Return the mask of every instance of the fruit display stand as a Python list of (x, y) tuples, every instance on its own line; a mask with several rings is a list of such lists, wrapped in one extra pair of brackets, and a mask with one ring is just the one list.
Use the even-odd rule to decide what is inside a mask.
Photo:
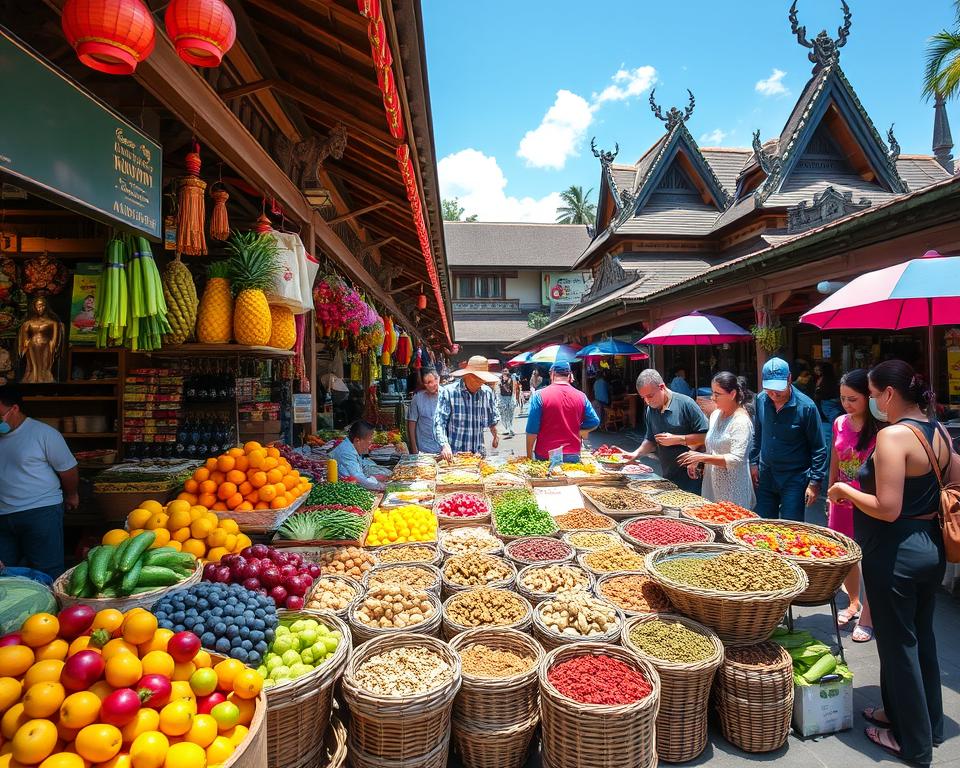
[(250, 535), (271, 535), (279, 528), (288, 517), (296, 512), (306, 502), (307, 494), (303, 494), (295, 501), (286, 507), (280, 509), (258, 510), (252, 510), (239, 513), (228, 511), (214, 510), (220, 519), (236, 519), (241, 531)]
[(161, 587), (145, 592), (126, 596), (95, 598), (72, 596), (67, 594), (66, 587), (75, 568), (71, 568), (55, 580), (52, 589), (54, 595), (62, 607), (78, 604), (88, 605), (98, 611), (106, 609), (114, 609), (125, 612), (135, 608), (143, 608), (148, 609), (156, 602), (166, 596), (188, 588), (200, 582), (203, 574), (203, 563), (198, 560), (193, 573), (178, 583), (170, 586)]

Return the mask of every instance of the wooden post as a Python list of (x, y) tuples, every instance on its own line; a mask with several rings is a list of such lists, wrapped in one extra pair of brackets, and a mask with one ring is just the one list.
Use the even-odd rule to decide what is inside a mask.
[[(316, 332), (315, 327), (316, 321), (315, 312), (311, 310), (307, 315), (304, 330), (305, 334), (303, 349), (305, 372), (310, 383), (311, 405), (311, 420), (307, 428), (307, 434), (311, 434), (316, 430), (318, 405), (317, 400), (317, 365)], [(307, 223), (304, 227), (304, 232), (310, 253), (315, 253), (316, 245), (314, 229), (311, 223)]]

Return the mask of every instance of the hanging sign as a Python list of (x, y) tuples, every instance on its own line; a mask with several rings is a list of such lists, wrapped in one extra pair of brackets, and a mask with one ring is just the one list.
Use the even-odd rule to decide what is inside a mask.
[(543, 272), (541, 282), (541, 301), (543, 305), (577, 305), (589, 290), (593, 278), (589, 272), (559, 273)]
[(158, 240), (161, 236), (162, 150), (159, 145), (0, 27), (0, 95), (7, 112), (0, 124), (0, 172), (21, 181), (28, 189), (61, 204), (113, 224), (122, 224)]
[(303, 423), (310, 423), (312, 420), (312, 395), (308, 393), (306, 394), (293, 394), (293, 421), (298, 424)]

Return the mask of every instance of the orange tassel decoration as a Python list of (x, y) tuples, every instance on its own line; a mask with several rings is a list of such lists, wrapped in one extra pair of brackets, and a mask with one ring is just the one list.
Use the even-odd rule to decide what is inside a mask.
[(177, 249), (184, 255), (196, 256), (208, 254), (204, 231), (205, 219), (205, 198), (206, 182), (199, 178), (201, 164), (198, 144), (194, 143), (193, 151), (187, 155), (186, 166), (189, 175), (179, 179), (178, 198)]
[(229, 194), (224, 189), (216, 189), (211, 191), (210, 195), (214, 202), (209, 225), (209, 234), (211, 239), (219, 241), (224, 241), (228, 239), (230, 232), (227, 208), (226, 203), (229, 198)]

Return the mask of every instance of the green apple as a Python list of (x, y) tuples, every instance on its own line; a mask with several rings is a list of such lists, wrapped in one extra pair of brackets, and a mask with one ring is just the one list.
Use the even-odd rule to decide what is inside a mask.
[(216, 721), (218, 726), (218, 731), (222, 733), (234, 727), (238, 723), (240, 716), (240, 711), (237, 705), (229, 701), (223, 701), (216, 705), (211, 709), (210, 713)]
[(339, 645), (340, 640), (335, 636), (331, 634), (323, 638), (323, 642), (327, 653), (331, 653), (335, 652)]
[(299, 634), (302, 630), (306, 628), (304, 620), (298, 620), (289, 625), (289, 629), (290, 633), (295, 634)]
[(305, 664), (315, 664), (317, 660), (315, 656), (314, 648), (309, 647), (304, 649), (300, 653), (301, 661)]
[(278, 637), (291, 634), (288, 627), (280, 623), (275, 629), (275, 636)]
[(316, 629), (306, 628), (299, 635), (299, 639), (301, 644), (301, 648), (311, 646), (317, 641), (318, 633)]
[(313, 671), (314, 667), (307, 664), (301, 663), (292, 665), (290, 668), (291, 677), (297, 678)]
[(206, 667), (198, 669), (192, 673), (189, 679), (189, 683), (192, 691), (198, 696), (206, 696), (212, 693), (217, 689), (218, 683), (218, 676), (216, 671), (211, 667)]
[(291, 650), (294, 646), (295, 640), (292, 635), (276, 636), (270, 649), (275, 653), (281, 656), (285, 653)]
[(271, 671), (277, 667), (283, 665), (283, 661), (279, 655), (271, 653), (268, 654), (265, 660), (265, 665), (268, 670)]
[(289, 678), (290, 674), (289, 666), (284, 665), (273, 668), (270, 672), (271, 679), (277, 680)]

